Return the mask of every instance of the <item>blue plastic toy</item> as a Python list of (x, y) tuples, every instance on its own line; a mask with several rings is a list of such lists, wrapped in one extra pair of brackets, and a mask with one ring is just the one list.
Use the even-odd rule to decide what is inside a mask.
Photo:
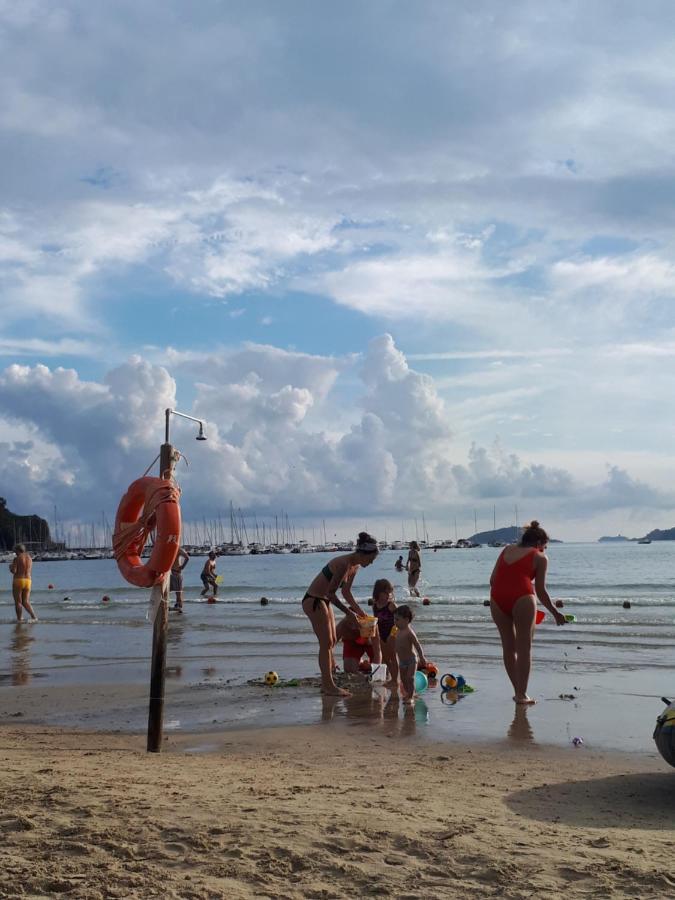
[(417, 670), (415, 674), (415, 691), (418, 693), (422, 693), (427, 689), (428, 685), (428, 680), (426, 675), (421, 671)]

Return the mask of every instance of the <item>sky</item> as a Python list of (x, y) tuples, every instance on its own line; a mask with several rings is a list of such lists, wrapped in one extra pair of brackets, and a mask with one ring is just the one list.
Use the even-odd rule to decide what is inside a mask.
[(175, 418), (171, 438), (190, 460), (179, 469), (185, 519), (210, 519), (234, 506), (263, 520), (285, 511), (300, 527), (329, 520), (335, 533), (412, 531), (423, 514), (432, 538), (466, 533), (534, 518), (563, 540), (593, 540), (603, 533), (636, 535), (675, 524), (675, 490), (672, 485), (675, 226), (674, 4), (667, 2), (465, 2), (212, 0), (101, 4), (75, 0), (0, 0), (0, 489), (11, 509), (75, 523), (111, 518), (126, 487), (152, 463), (162, 437), (166, 406), (205, 419), (208, 442), (195, 444), (192, 424)]

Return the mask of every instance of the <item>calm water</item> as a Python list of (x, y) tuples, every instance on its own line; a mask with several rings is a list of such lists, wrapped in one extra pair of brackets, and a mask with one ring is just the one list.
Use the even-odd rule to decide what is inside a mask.
[[(675, 544), (666, 542), (647, 545), (566, 544), (549, 547), (549, 590), (579, 621), (559, 629), (546, 620), (537, 630), (532, 686), (557, 699), (558, 693), (618, 695), (632, 694), (654, 699), (675, 691)], [(185, 571), (185, 614), (170, 619), (168, 679), (181, 687), (210, 686), (246, 691), (246, 681), (274, 668), (284, 679), (316, 674), (316, 642), (299, 603), (305, 589), (330, 556), (319, 554), (219, 557), (217, 571), (225, 577), (216, 606), (199, 599), (202, 558), (192, 559)], [(0, 688), (15, 689), (30, 685), (141, 684), (147, 680), (152, 629), (146, 619), (148, 591), (125, 585), (113, 560), (35, 563), (32, 600), (41, 623), (15, 628), (8, 572), (5, 576), (0, 611)], [(484, 602), (490, 573), (499, 549), (424, 551), (421, 592), (431, 600), (431, 606), (417, 605), (416, 630), (429, 657), (445, 671), (460, 671), (480, 690), (505, 698), (498, 637)], [(388, 577), (394, 585), (399, 603), (406, 597), (405, 578), (393, 569), (397, 553), (386, 552), (368, 569), (357, 574), (355, 596), (367, 599), (375, 578)], [(598, 713), (597, 704), (575, 704), (583, 721), (584, 709), (590, 725)], [(660, 707), (657, 699), (644, 714), (650, 723)], [(266, 608), (258, 604), (262, 594), (271, 600)], [(281, 710), (277, 721), (287, 721), (290, 714)], [(457, 707), (476, 702), (477, 694)], [(111, 602), (100, 602), (105, 593)]]

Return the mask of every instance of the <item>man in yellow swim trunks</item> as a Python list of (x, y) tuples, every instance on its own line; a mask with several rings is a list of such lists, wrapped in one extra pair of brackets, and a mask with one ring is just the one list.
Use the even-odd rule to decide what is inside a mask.
[(10, 563), (9, 568), (13, 575), (13, 582), (12, 587), (16, 613), (17, 621), (21, 623), (24, 609), (29, 613), (32, 621), (37, 621), (37, 617), (30, 603), (32, 560), (23, 544), (18, 544), (14, 547), (15, 559)]

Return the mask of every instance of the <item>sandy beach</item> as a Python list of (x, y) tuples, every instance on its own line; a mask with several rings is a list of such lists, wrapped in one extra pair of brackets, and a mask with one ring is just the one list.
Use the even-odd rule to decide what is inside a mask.
[(421, 741), (403, 730), (388, 735), (332, 723), (308, 727), (234, 731), (220, 734), (167, 736), (162, 755), (145, 754), (142, 736), (83, 732), (7, 725), (0, 730), (2, 866), (0, 870), (0, 896), (98, 898), (120, 897), (235, 898), (363, 897), (444, 898), (475, 896), (664, 897), (673, 890), (675, 776), (655, 753), (642, 755), (498, 744)]

